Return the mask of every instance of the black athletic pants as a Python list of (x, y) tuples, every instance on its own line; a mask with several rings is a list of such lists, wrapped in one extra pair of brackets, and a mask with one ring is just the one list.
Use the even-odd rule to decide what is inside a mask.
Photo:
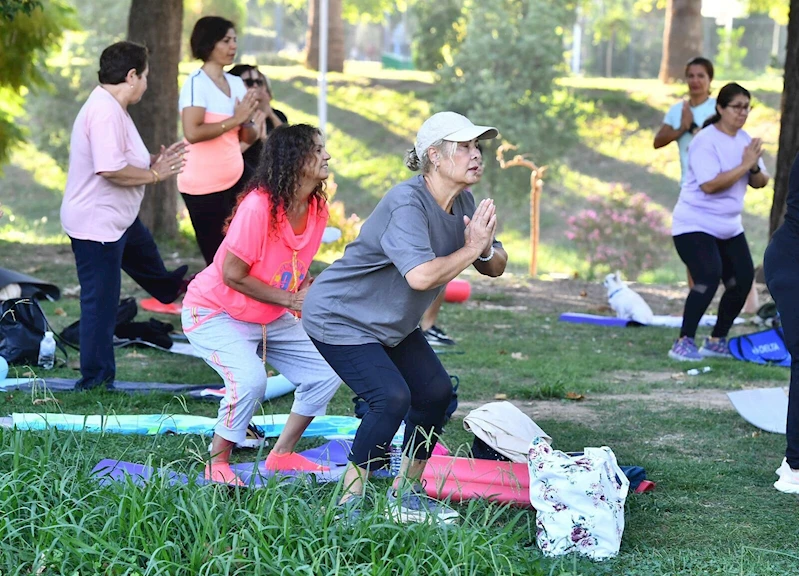
[(429, 458), (445, 420), (446, 410), (452, 397), (452, 383), (448, 374), (426, 340), (419, 328), (394, 347), (373, 343), (358, 345), (329, 345), (310, 338), (323, 357), (343, 381), (369, 406), (356, 433), (351, 449), (350, 460), (361, 468), (372, 470), (382, 467), (388, 446), (403, 420), (407, 416), (403, 451), (413, 459), (424, 460)]
[(243, 181), (239, 180), (235, 185), (224, 191), (200, 195), (181, 194), (188, 210), (199, 248), (207, 265), (210, 265), (224, 237), (222, 230), (226, 220), (232, 213), (237, 201), (238, 194), (243, 188)]
[(777, 306), (784, 334), (786, 347), (792, 358), (786, 433), (787, 448), (786, 459), (791, 468), (799, 470), (799, 234), (783, 226), (775, 232), (764, 256), (764, 271), (768, 288)]
[(720, 281), (725, 285), (725, 291), (719, 305), (717, 322), (712, 333), (712, 337), (726, 337), (735, 319), (743, 308), (754, 279), (754, 268), (750, 251), (744, 233), (729, 239), (723, 240), (702, 232), (692, 232), (673, 237), (674, 244), (680, 257), (687, 267), (694, 282), (686, 300), (680, 337), (687, 336), (691, 338), (695, 337), (699, 322), (713, 300)]

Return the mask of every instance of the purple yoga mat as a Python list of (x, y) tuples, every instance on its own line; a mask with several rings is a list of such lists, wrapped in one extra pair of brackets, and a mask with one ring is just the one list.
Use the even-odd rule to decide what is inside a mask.
[(588, 314), (580, 313), (564, 313), (559, 316), (559, 321), (564, 322), (582, 324), (591, 324), (612, 327), (620, 327), (641, 326), (643, 325), (635, 321), (621, 318)]
[[(281, 472), (280, 475), (289, 479), (313, 476), (318, 483), (335, 482), (344, 474), (351, 443), (346, 441), (331, 441), (319, 447), (302, 452), (303, 456), (321, 465), (330, 467), (330, 471), (320, 472)], [(165, 474), (171, 483), (187, 484), (189, 480), (187, 475), (168, 470), (156, 469), (146, 465), (110, 459), (104, 459), (93, 468), (92, 473), (103, 485), (112, 481), (122, 481), (127, 477), (132, 478), (135, 483), (141, 485), (156, 474)], [(232, 464), (231, 469), (238, 474), (241, 480), (249, 486), (257, 488), (263, 487), (269, 478), (276, 474), (265, 468), (265, 461)], [(203, 485), (209, 483), (200, 472), (196, 479), (196, 484)]]

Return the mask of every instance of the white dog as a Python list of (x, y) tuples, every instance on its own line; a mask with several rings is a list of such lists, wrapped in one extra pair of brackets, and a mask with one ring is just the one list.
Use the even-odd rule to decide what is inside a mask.
[(644, 301), (642, 297), (630, 288), (622, 281), (620, 273), (618, 271), (614, 274), (608, 274), (603, 283), (607, 290), (609, 303), (618, 318), (622, 318), (630, 320), (646, 325), (651, 324), (653, 320), (653, 313), (648, 304)]

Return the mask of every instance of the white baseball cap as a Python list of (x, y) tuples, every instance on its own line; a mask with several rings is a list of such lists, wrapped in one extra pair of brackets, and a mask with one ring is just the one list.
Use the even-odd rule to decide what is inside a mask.
[(434, 143), (440, 140), (456, 142), (467, 142), (475, 139), (482, 140), (495, 138), (498, 134), (498, 130), (493, 127), (476, 125), (463, 115), (449, 111), (434, 114), (424, 122), (417, 134), (415, 144), (416, 155), (421, 159), (426, 150)]

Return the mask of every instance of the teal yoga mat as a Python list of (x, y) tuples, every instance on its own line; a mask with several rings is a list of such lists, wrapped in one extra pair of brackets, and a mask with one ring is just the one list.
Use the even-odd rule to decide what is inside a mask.
[[(214, 426), (217, 420), (214, 418), (183, 414), (115, 415), (83, 415), (56, 413), (13, 413), (11, 417), (13, 426), (18, 429), (34, 431), (54, 428), (62, 430), (142, 435), (173, 434), (189, 434), (212, 435)], [(304, 436), (309, 437), (353, 438), (361, 420), (353, 417), (332, 415), (316, 417), (305, 432)], [(287, 414), (259, 415), (253, 417), (252, 422), (262, 428), (266, 437), (276, 437), (280, 435), (288, 418)]]

